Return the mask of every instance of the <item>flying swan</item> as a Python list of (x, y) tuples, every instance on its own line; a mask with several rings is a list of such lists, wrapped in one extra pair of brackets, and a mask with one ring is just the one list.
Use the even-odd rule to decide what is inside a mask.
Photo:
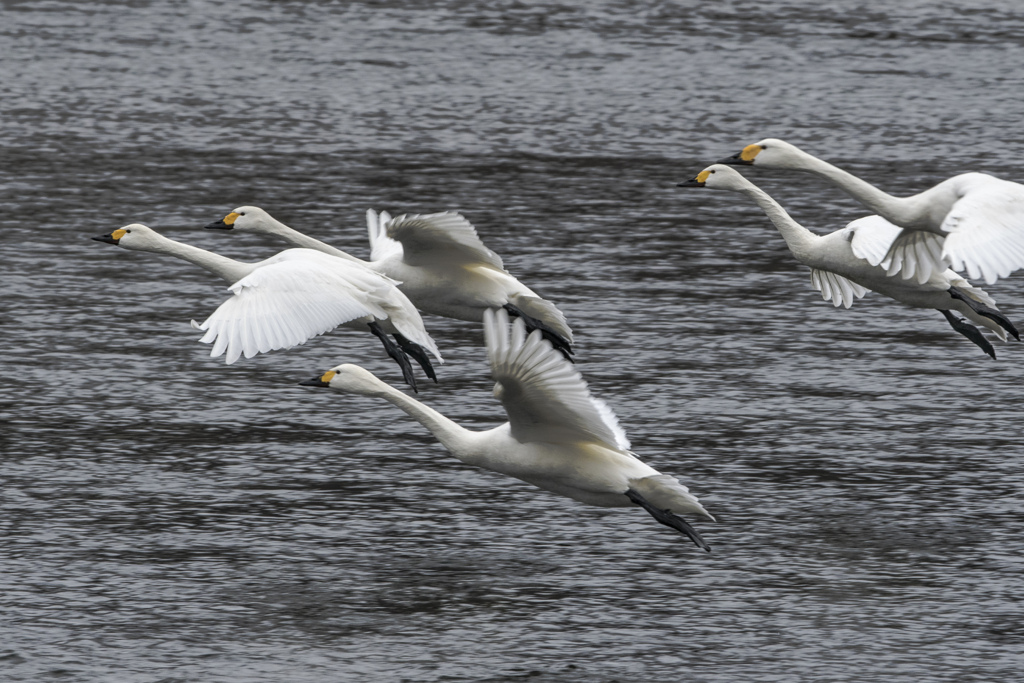
[(495, 382), (494, 395), (503, 405), (510, 421), (490, 430), (479, 432), (467, 430), (436, 411), (387, 384), (359, 366), (343, 363), (319, 377), (300, 383), (385, 399), (419, 421), (460, 461), (522, 480), (538, 487), (590, 505), (606, 507), (641, 506), (659, 522), (688, 536), (700, 548), (711, 550), (698, 532), (678, 514), (693, 513), (714, 519), (683, 484), (643, 463), (630, 449), (630, 444), (609, 406), (592, 396), (580, 374), (537, 330), (527, 333), (523, 319), (514, 319), (510, 329), (508, 313), (502, 308), (484, 312), (484, 326), (488, 357)]
[(222, 219), (206, 225), (207, 229), (223, 229), (264, 234), (274, 236), (293, 246), (313, 249), (360, 264), (398, 281), (400, 289), (423, 312), (460, 320), (480, 322), (486, 309), (505, 308), (511, 315), (523, 318), (529, 330), (537, 329), (568, 357), (572, 354), (573, 334), (561, 311), (552, 303), (540, 297), (505, 270), (501, 258), (483, 244), (472, 224), (456, 211), (421, 215), (403, 215), (393, 219), (385, 212), (366, 211), (372, 259), (367, 262), (288, 227), (259, 207), (241, 206)]
[(844, 228), (824, 236), (816, 235), (792, 219), (777, 202), (731, 167), (718, 164), (708, 167), (682, 186), (719, 188), (743, 193), (752, 199), (768, 216), (779, 231), (796, 260), (810, 268), (812, 285), (836, 306), (850, 307), (854, 301), (872, 290), (914, 308), (932, 308), (940, 311), (952, 327), (995, 359), (994, 349), (978, 328), (952, 314), (953, 310), (993, 332), (1004, 341), (1008, 332), (1019, 340), (1018, 332), (1010, 321), (997, 309), (994, 301), (981, 289), (973, 286), (950, 269), (932, 271), (929, 278), (923, 282), (890, 276), (880, 263), (900, 229), (879, 216), (869, 216), (852, 222)]
[(229, 290), (234, 294), (200, 325), (193, 321), (193, 327), (207, 332), (199, 341), (213, 344), (212, 358), (226, 353), (226, 363), (231, 364), (244, 354), (247, 359), (262, 352), (293, 347), (339, 326), (370, 331), (381, 340), (387, 352), (400, 366), (405, 381), (415, 389), (415, 379), (407, 355), (413, 357), (431, 379), (436, 379), (427, 351), (443, 363), (435, 342), (425, 330), (418, 312), (390, 279), (337, 258), (309, 249), (288, 249), (258, 263), (246, 263), (170, 239), (141, 224), (132, 224), (93, 239), (128, 249), (170, 255), (197, 265), (232, 283)]
[(919, 194), (903, 198), (890, 195), (859, 178), (801, 150), (794, 145), (778, 139), (769, 138), (746, 147), (740, 152), (717, 163), (807, 171), (832, 182), (874, 212), (902, 229), (884, 256), (882, 264), (891, 275), (899, 270), (906, 279), (916, 276), (919, 282), (926, 283), (934, 271), (944, 271), (948, 266), (957, 271), (966, 270), (970, 278), (983, 278), (988, 285), (1024, 266), (1024, 185), (996, 178), (987, 174), (975, 172), (956, 175)]

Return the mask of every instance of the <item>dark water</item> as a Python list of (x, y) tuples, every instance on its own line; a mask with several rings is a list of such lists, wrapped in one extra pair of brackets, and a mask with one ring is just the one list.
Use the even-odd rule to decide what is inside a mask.
[[(770, 2), (541, 4), (518, 2), (346, 3), (308, 2), (3, 2), (0, 17), (0, 239), (3, 243), (2, 498), (0, 560), (0, 678), (12, 681), (773, 681), (1018, 681), (1024, 664), (1021, 411), (1024, 346), (999, 344), (996, 363), (953, 332), (937, 312), (913, 311), (872, 295), (847, 312), (822, 301), (762, 214), (738, 195), (674, 188), (708, 163), (768, 134), (789, 139), (895, 192), (910, 192), (967, 169), (1024, 180), (1020, 138), (1024, 16), (1016, 3), (906, 3), (886, 11), (853, 2)], [(562, 306), (579, 337), (579, 367), (597, 394), (612, 404), (642, 458), (688, 482), (720, 523), (697, 523), (714, 549), (704, 555), (639, 511), (589, 508), (454, 461), (421, 427), (387, 404), (294, 386), (339, 361), (357, 362), (394, 383), (398, 372), (371, 340), (347, 331), (228, 367), (209, 358), (187, 321), (207, 315), (226, 295), (223, 284), (188, 264), (98, 244), (86, 238), (138, 220), (185, 241), (255, 261), (277, 246), (254, 236), (211, 234), (198, 227), (250, 202), (290, 224), (364, 256), (366, 208), (421, 212), (459, 208), (520, 278)], [(428, 318), (448, 362), (420, 398), (471, 428), (500, 422), (475, 325)], [(752, 173), (807, 226), (830, 231), (863, 214), (851, 200), (808, 176)], [(986, 288), (1011, 318), (1024, 319), (1024, 287), (1020, 275)]]

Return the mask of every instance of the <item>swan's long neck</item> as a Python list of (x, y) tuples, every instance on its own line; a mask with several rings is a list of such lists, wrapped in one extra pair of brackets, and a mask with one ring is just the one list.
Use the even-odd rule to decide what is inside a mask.
[(909, 225), (913, 223), (918, 212), (913, 199), (896, 197), (884, 192), (876, 187), (852, 174), (809, 154), (801, 153), (799, 169), (810, 172), (831, 182), (849, 194), (875, 213), (898, 225)]
[(156, 244), (136, 249), (170, 255), (192, 263), (209, 271), (229, 282), (233, 283), (249, 274), (255, 269), (257, 265), (234, 260), (200, 248), (179, 242), (160, 236)]
[(812, 257), (816, 245), (821, 238), (810, 231), (795, 221), (774, 199), (761, 189), (744, 179), (740, 190), (754, 201), (766, 214), (777, 228), (790, 250), (798, 260), (802, 261)]
[(371, 394), (383, 398), (404, 411), (424, 426), (458, 459), (465, 461), (473, 458), (478, 433), (464, 428), (435, 410), (389, 385), (381, 382), (378, 390)]
[(293, 229), (270, 216), (266, 216), (270, 224), (264, 228), (266, 232), (277, 236), (294, 247), (308, 248), (364, 265), (366, 262), (343, 251)]

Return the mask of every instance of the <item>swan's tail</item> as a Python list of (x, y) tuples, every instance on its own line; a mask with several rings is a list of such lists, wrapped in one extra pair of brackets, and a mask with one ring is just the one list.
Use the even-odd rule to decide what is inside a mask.
[(571, 329), (568, 325), (564, 315), (553, 303), (539, 297), (522, 294), (516, 294), (509, 297), (509, 303), (505, 306), (510, 313), (523, 317), (529, 331), (539, 329), (555, 348), (561, 351), (566, 358), (571, 360), (573, 337)]
[(399, 334), (430, 352), (440, 364), (444, 363), (436, 342), (426, 330), (419, 312), (415, 307), (399, 290), (395, 289), (390, 294), (386, 302), (381, 304), (387, 312), (391, 323)]
[(380, 261), (394, 254), (401, 254), (403, 249), (401, 244), (387, 235), (387, 223), (392, 220), (389, 212), (377, 212), (372, 209), (368, 209), (366, 215), (368, 234), (371, 250), (371, 261)]
[(676, 514), (669, 508), (663, 508), (649, 500), (634, 488), (629, 488), (625, 493), (626, 497), (635, 504), (642, 507), (657, 521), (662, 524), (678, 531), (688, 537), (700, 548), (710, 552), (710, 547), (694, 527), (689, 524), (686, 520)]
[(957, 277), (948, 290), (951, 298), (964, 301), (975, 315), (971, 316), (972, 321), (983, 325), (995, 333), (1001, 341), (1007, 341), (1007, 333), (1011, 334), (1016, 339), (1020, 339), (1018, 331), (1012, 322), (996, 308), (994, 300), (980, 288), (975, 287), (965, 280)]
[(638, 492), (654, 505), (659, 508), (668, 510), (675, 514), (692, 513), (699, 514), (713, 521), (716, 519), (702, 506), (697, 497), (690, 493), (687, 487), (674, 477), (666, 474), (658, 474), (629, 481), (630, 488)]
[(975, 301), (979, 302), (989, 307), (996, 308), (996, 302), (990, 295), (979, 287), (975, 286), (954, 271), (950, 269), (945, 272), (949, 279), (949, 285), (956, 287), (963, 293)]

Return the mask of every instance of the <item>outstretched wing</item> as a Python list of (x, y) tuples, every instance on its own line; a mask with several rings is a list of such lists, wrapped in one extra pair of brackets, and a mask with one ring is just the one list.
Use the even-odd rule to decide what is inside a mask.
[(1024, 266), (1024, 186), (981, 174), (969, 174), (969, 190), (955, 203), (942, 224), (942, 229), (947, 232), (942, 253), (955, 271), (966, 270), (970, 278), (983, 278), (988, 285)]
[(813, 286), (821, 292), (824, 300), (831, 300), (835, 307), (843, 306), (847, 309), (851, 307), (855, 299), (862, 298), (869, 290), (844, 277), (829, 271), (811, 268), (811, 281)]
[(401, 243), (406, 263), (417, 266), (445, 263), (484, 263), (500, 270), (504, 270), (502, 259), (483, 244), (472, 224), (456, 211), (422, 215), (402, 215), (389, 221), (386, 226), (386, 236)]
[(880, 216), (873, 215), (861, 218), (851, 222), (843, 229), (845, 239), (851, 243), (852, 252), (856, 257), (867, 261), (874, 266), (878, 266), (885, 258), (893, 242), (900, 233), (902, 229)]
[(367, 226), (371, 250), (371, 261), (383, 260), (396, 254), (401, 256), (403, 252), (402, 245), (387, 235), (386, 224), (391, 220), (391, 216), (386, 212), (378, 213), (372, 209), (368, 209), (366, 213)]
[(226, 353), (226, 363), (231, 364), (244, 354), (248, 358), (262, 352), (293, 347), (349, 321), (367, 316), (383, 319), (388, 315), (374, 300), (373, 290), (367, 287), (386, 286), (386, 281), (376, 285), (364, 277), (364, 268), (352, 269), (356, 277), (346, 277), (345, 261), (333, 259), (343, 265), (329, 266), (314, 260), (295, 259), (276, 262), (261, 267), (228, 288), (234, 295), (225, 302), (198, 327), (207, 332), (199, 341), (214, 344), (211, 356), (216, 357)]
[(512, 434), (519, 441), (574, 442), (585, 441), (598, 442), (611, 448), (628, 449), (629, 443), (612, 410), (602, 401), (593, 397), (579, 372), (536, 329), (527, 336), (522, 319), (517, 318), (510, 327), (507, 312), (499, 309), (485, 311), (484, 326), (488, 355), (495, 384), (494, 394), (502, 403), (508, 415)]
[(885, 268), (888, 276), (898, 275), (904, 279), (916, 277), (918, 282), (923, 284), (931, 278), (933, 273), (944, 271), (948, 267), (941, 254), (944, 236), (929, 232), (904, 230), (880, 216), (874, 215), (859, 219), (848, 224), (844, 231), (855, 256), (868, 261), (871, 265)]
[(916, 276), (918, 283), (923, 284), (929, 281), (934, 273), (940, 273), (948, 268), (949, 263), (943, 256), (943, 245), (947, 237), (929, 232), (904, 229), (894, 241), (885, 259), (881, 264), (889, 276), (899, 275), (904, 279), (910, 279)]

